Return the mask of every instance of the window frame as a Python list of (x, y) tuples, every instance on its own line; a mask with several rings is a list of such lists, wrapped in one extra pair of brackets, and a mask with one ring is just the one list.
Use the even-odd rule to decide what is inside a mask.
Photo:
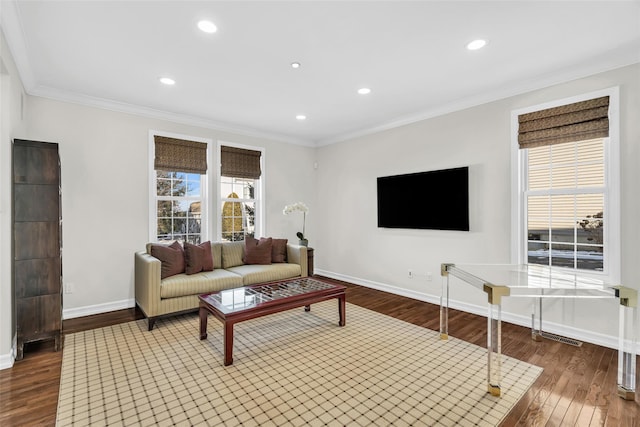
[(261, 174), (260, 178), (256, 180), (258, 185), (254, 188), (255, 216), (255, 227), (254, 234), (256, 238), (265, 235), (265, 192), (266, 184), (265, 163), (266, 150), (262, 147), (253, 146), (218, 140), (217, 143), (217, 157), (218, 161), (215, 164), (215, 174), (217, 181), (216, 190), (217, 196), (216, 211), (211, 215), (215, 217), (216, 227), (216, 241), (222, 241), (222, 224), (221, 215), (223, 204), (221, 165), (221, 147), (225, 146), (246, 149), (261, 152), (260, 160)]
[(621, 266), (620, 262), (621, 254), (620, 166), (619, 87), (618, 86), (570, 97), (556, 100), (511, 111), (511, 263), (518, 264), (528, 264), (527, 227), (526, 191), (527, 187), (527, 168), (528, 164), (527, 149), (520, 149), (518, 142), (518, 116), (523, 114), (587, 100), (604, 96), (609, 96), (609, 137), (604, 138), (604, 162), (605, 172), (604, 207), (607, 219), (604, 224), (604, 263), (602, 272), (562, 267), (557, 267), (587, 275), (597, 276), (611, 283), (619, 283), (621, 278)]
[(149, 238), (148, 242), (157, 242), (157, 176), (154, 164), (155, 154), (155, 144), (154, 135), (199, 142), (207, 144), (207, 164), (209, 165), (206, 174), (201, 176), (200, 182), (201, 188), (201, 225), (200, 236), (201, 242), (209, 240), (209, 232), (210, 216), (208, 206), (210, 202), (210, 197), (209, 186), (212, 174), (211, 149), (213, 143), (212, 139), (181, 134), (172, 133), (154, 130), (149, 130), (148, 180), (149, 184), (149, 210), (148, 214), (149, 222), (149, 227), (148, 232)]

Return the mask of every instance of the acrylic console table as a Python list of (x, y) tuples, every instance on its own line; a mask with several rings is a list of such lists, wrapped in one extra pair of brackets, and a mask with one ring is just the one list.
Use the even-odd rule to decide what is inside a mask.
[[(440, 339), (448, 339), (448, 315), (450, 276), (454, 276), (488, 294), (487, 341), (488, 358), (487, 377), (488, 392), (495, 396), (500, 396), (501, 366), (501, 305), (503, 297), (520, 298), (529, 298), (533, 300), (532, 319), (532, 338), (538, 340), (542, 334), (541, 319), (541, 302), (543, 298), (560, 298), (583, 299), (587, 298), (614, 299), (619, 300), (618, 373), (618, 395), (625, 400), (634, 400), (636, 384), (636, 350), (638, 325), (637, 290), (621, 286), (614, 286), (594, 277), (536, 265), (487, 264), (483, 265), (458, 265), (445, 263), (441, 265), (442, 291), (440, 302)], [(537, 320), (539, 328), (534, 328)]]

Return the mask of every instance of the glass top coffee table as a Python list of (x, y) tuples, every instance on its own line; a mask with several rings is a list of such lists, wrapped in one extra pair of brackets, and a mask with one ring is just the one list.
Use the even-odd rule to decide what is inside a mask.
[(212, 314), (224, 324), (224, 366), (233, 364), (233, 346), (234, 324), (243, 321), (295, 308), (304, 306), (306, 311), (310, 311), (310, 304), (336, 298), (339, 302), (339, 326), (345, 326), (346, 297), (345, 293), (346, 287), (320, 281), (307, 277), (224, 290), (199, 296), (200, 336), (201, 341), (207, 338), (207, 324), (208, 314)]

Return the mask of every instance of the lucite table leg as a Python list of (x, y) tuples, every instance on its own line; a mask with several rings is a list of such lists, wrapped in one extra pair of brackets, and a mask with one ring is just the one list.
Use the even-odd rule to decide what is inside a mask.
[(501, 396), (500, 384), (501, 378), (501, 296), (509, 296), (509, 289), (504, 286), (498, 286), (490, 284), (486, 284), (482, 287), (488, 295), (487, 338), (488, 362), (488, 369), (487, 382), (488, 392), (494, 396)]
[(501, 364), (501, 306), (498, 304), (488, 304), (487, 346), (488, 352), (488, 392), (495, 396), (500, 396)]
[(623, 287), (616, 287), (616, 293), (620, 301), (619, 312), (618, 374), (617, 378), (618, 386), (618, 395), (625, 400), (635, 400), (636, 378), (636, 353), (638, 320), (637, 297), (637, 290)]
[[(542, 298), (533, 298), (533, 306), (532, 321), (531, 334), (532, 340), (537, 341), (542, 341)], [(536, 321), (538, 323), (538, 327), (536, 330)]]
[(453, 264), (441, 264), (441, 271), (442, 281), (441, 286), (440, 309), (440, 340), (448, 340), (448, 316), (449, 294), (449, 273), (447, 268)]

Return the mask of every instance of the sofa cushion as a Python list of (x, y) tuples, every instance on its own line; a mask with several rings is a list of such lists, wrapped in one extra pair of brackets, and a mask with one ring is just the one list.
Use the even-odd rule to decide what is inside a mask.
[(214, 269), (217, 268), (223, 268), (222, 257), (222, 249), (223, 243), (221, 242), (213, 242), (211, 243), (211, 247), (213, 258), (213, 263)]
[(243, 260), (245, 244), (244, 241), (239, 241), (235, 242), (226, 242), (222, 244), (222, 267), (226, 269), (234, 266), (243, 265)]
[(160, 288), (160, 298), (164, 299), (192, 295), (196, 295), (243, 286), (243, 278), (239, 275), (229, 271), (221, 269), (215, 269), (214, 271), (202, 272), (191, 275), (181, 274), (173, 276), (161, 281)]
[[(283, 263), (287, 262), (287, 247), (288, 239), (280, 239), (272, 238), (272, 246), (271, 263)], [(259, 239), (262, 241), (264, 238)]]
[(186, 242), (184, 243), (185, 261), (185, 273), (188, 275), (197, 273), (201, 271), (211, 271), (214, 269), (212, 252), (211, 249), (211, 243), (208, 241), (197, 245)]
[(250, 236), (246, 236), (245, 241), (245, 251), (243, 260), (245, 264), (255, 264), (266, 265), (271, 264), (272, 254), (272, 238), (262, 238), (258, 240)]
[(248, 264), (230, 268), (229, 271), (242, 276), (244, 286), (245, 285), (249, 285), (293, 278), (301, 276), (301, 266), (297, 264), (281, 263), (265, 265), (250, 265)]
[(150, 247), (150, 254), (161, 261), (161, 280), (177, 274), (184, 273), (185, 269), (185, 259), (184, 252), (181, 245), (176, 241), (170, 245), (158, 244), (152, 244)]

